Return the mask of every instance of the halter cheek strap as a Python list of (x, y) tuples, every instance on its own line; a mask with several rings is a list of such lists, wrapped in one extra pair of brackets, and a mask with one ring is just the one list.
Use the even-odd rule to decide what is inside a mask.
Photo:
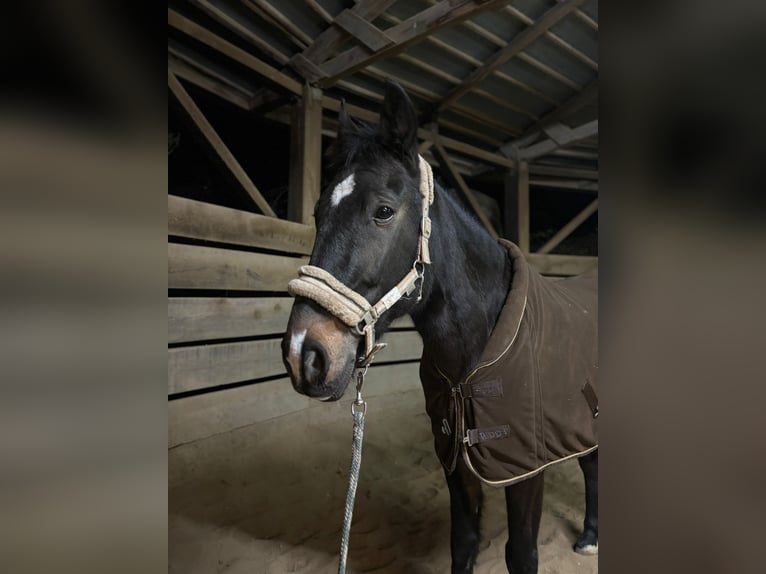
[(433, 173), (430, 166), (423, 157), (419, 155), (420, 177), (420, 184), (419, 188), (422, 200), (422, 214), (416, 258), (411, 269), (398, 284), (393, 287), (374, 304), (370, 304), (365, 297), (345, 285), (330, 273), (318, 267), (309, 265), (300, 267), (298, 278), (291, 280), (288, 285), (288, 292), (294, 296), (303, 296), (317, 303), (358, 334), (365, 337), (365, 356), (356, 366), (364, 367), (369, 365), (378, 351), (385, 347), (385, 343), (376, 342), (375, 325), (382, 314), (389, 310), (402, 298), (410, 295), (415, 289), (417, 282), (420, 281), (419, 302), (422, 296), (422, 282), (426, 265), (431, 263), (428, 243), (431, 232), (431, 221), (429, 215), (429, 209), (434, 199)]

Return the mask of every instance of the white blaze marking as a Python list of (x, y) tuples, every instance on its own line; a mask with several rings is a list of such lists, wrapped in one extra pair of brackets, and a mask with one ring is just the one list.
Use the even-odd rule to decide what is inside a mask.
[(331, 206), (336, 207), (340, 202), (340, 201), (352, 193), (355, 186), (354, 174), (353, 173), (337, 185), (333, 191), (331, 198)]
[(294, 335), (291, 339), (290, 346), (290, 350), (291, 354), (297, 358), (300, 358), (302, 345), (304, 341), (306, 333), (306, 329)]

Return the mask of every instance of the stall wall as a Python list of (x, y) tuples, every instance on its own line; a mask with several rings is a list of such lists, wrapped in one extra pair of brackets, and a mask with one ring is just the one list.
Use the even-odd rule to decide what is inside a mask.
[[(286, 291), (286, 284), (308, 260), (314, 238), (314, 229), (309, 226), (169, 195), (168, 200), (168, 348), (169, 447), (174, 446), (314, 406), (315, 402), (293, 391), (281, 360), (280, 342), (285, 330), (292, 302)], [(418, 385), (417, 363), (423, 347), (420, 338), (407, 318), (396, 322), (386, 339), (389, 345), (369, 374), (367, 386), (369, 396), (410, 389)]]

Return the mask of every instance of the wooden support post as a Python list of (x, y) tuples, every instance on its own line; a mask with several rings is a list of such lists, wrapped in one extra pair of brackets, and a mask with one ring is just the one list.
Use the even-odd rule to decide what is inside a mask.
[(216, 153), (265, 216), (277, 217), (275, 213), (252, 181), (201, 111), (196, 105), (189, 94), (181, 84), (173, 72), (168, 70), (168, 86)]
[(598, 199), (595, 199), (563, 227), (547, 242), (536, 252), (544, 255), (549, 253), (565, 239), (598, 209)]
[(519, 241), (518, 245), (523, 253), (529, 253), (530, 249), (530, 208), (529, 185), (529, 174), (527, 162), (521, 161), (517, 161), (517, 178), (518, 200), (518, 217)]
[(305, 224), (314, 226), (313, 210), (320, 193), (321, 175), (322, 91), (304, 84), (302, 100), (294, 106), (292, 111), (290, 165), (288, 203), (288, 219)]
[[(506, 238), (515, 243), (526, 254), (529, 250), (529, 173), (526, 162), (519, 162), (518, 169), (506, 171), (505, 180), (505, 201), (503, 201), (503, 222)], [(522, 247), (526, 235), (527, 251)], [(526, 216), (523, 217), (524, 209), (526, 205)], [(527, 193), (522, 193), (525, 188)], [(519, 172), (523, 169), (523, 174)]]

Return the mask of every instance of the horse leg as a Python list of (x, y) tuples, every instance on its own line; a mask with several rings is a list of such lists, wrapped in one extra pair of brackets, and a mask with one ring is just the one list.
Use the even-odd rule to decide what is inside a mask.
[(542, 472), (535, 476), (513, 485), (505, 488), (508, 526), (508, 541), (506, 545), (506, 564), (510, 574), (536, 574), (538, 567), (537, 539), (542, 509), (544, 480)]
[(471, 574), (478, 552), (480, 536), (480, 520), (483, 496), (479, 479), (471, 473), (460, 457), (452, 474), (446, 476), (450, 497), (451, 531), (451, 544), (452, 574)]
[(584, 521), (583, 532), (575, 544), (574, 549), (578, 553), (586, 555), (598, 554), (598, 449), (587, 455), (580, 457), (578, 461), (582, 470), (585, 480), (586, 509)]

